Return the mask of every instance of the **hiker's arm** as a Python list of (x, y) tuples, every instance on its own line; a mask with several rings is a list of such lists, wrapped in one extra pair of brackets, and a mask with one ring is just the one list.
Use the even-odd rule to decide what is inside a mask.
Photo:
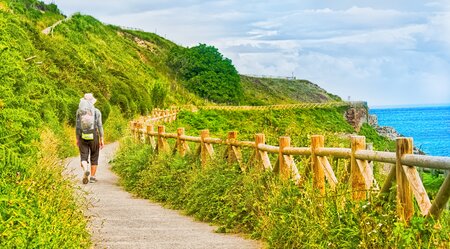
[(97, 112), (97, 116), (98, 114), (97, 122), (97, 126), (99, 135), (99, 139), (100, 147), (102, 148), (104, 144), (104, 132), (102, 122), (102, 116), (100, 111), (98, 109)]
[(76, 124), (75, 128), (76, 132), (76, 138), (77, 144), (79, 147), (79, 143), (81, 136), (81, 125), (79, 117), (79, 113), (77, 110), (76, 115)]

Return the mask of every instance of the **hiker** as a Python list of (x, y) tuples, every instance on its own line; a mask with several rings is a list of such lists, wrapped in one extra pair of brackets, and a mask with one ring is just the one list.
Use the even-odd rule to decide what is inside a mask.
[[(81, 161), (81, 166), (83, 170), (83, 177), (82, 181), (84, 185), (89, 182), (94, 183), (97, 181), (96, 176), (96, 172), (98, 164), (99, 152), (103, 147), (104, 143), (103, 137), (104, 137), (101, 112), (98, 109), (94, 107), (96, 100), (92, 93), (86, 93), (83, 98), (80, 99), (79, 107), (76, 114), (76, 134), (77, 144), (79, 148)], [(91, 172), (89, 172), (89, 165), (88, 161), (90, 158)]]

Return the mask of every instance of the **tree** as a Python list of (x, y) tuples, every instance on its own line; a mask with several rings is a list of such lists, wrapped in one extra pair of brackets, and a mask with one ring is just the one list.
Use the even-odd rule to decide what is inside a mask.
[(238, 73), (230, 59), (224, 58), (217, 48), (203, 44), (188, 49), (179, 47), (172, 49), (167, 64), (175, 74), (185, 81), (187, 89), (192, 91), (202, 97), (215, 102), (224, 103), (238, 103), (243, 96), (243, 92)]

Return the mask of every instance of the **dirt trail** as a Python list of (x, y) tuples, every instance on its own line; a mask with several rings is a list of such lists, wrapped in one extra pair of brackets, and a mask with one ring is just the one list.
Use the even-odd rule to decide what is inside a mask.
[(261, 244), (255, 241), (244, 239), (238, 236), (214, 233), (215, 227), (195, 221), (191, 218), (181, 215), (177, 211), (165, 209), (158, 204), (142, 199), (137, 199), (117, 185), (118, 177), (111, 172), (109, 162), (113, 157), (118, 147), (117, 142), (106, 146), (101, 150), (97, 175), (98, 183), (81, 184), (82, 173), (79, 164), (79, 157), (69, 159), (67, 168), (74, 174), (82, 189), (87, 191), (92, 204), (89, 213), (92, 217), (91, 227), (95, 248), (203, 248), (262, 248)]

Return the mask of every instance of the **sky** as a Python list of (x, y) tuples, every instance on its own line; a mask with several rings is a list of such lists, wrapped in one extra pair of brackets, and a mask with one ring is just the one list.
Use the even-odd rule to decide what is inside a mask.
[(57, 4), (61, 11), (67, 15), (78, 12), (92, 16), (105, 23), (140, 29), (160, 35), (182, 46), (191, 47), (202, 43), (214, 46), (226, 57), (231, 59), (240, 74), (266, 76), (294, 77), (310, 80), (330, 92), (338, 95), (345, 100), (367, 101), (370, 106), (405, 105), (422, 105), (450, 103), (450, 0), (423, 1), (413, 0), (368, 0), (364, 1), (348, 0), (333, 1), (327, 0), (269, 0), (265, 1), (249, 0), (219, 0), (215, 1), (201, 0), (108, 0), (48, 0), (44, 2)]

